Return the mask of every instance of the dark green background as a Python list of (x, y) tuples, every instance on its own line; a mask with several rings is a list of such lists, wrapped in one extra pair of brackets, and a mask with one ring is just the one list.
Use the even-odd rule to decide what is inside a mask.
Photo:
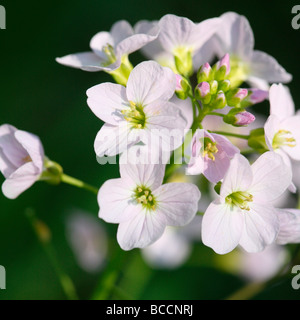
[[(133, 24), (142, 19), (155, 20), (168, 13), (184, 16), (196, 21), (217, 16), (227, 11), (235, 11), (246, 16), (249, 20), (255, 35), (255, 48), (270, 53), (295, 77), (290, 87), (296, 105), (300, 106), (300, 71), (299, 48), (300, 30), (293, 30), (291, 25), (293, 1), (193, 1), (189, 0), (115, 1), (84, 0), (68, 1), (11, 1), (0, 1), (7, 11), (7, 30), (0, 30), (0, 64), (1, 76), (0, 99), (0, 123), (7, 123), (40, 136), (48, 156), (62, 165), (65, 172), (99, 187), (107, 179), (118, 176), (118, 166), (101, 166), (96, 162), (93, 146), (94, 138), (101, 125), (100, 121), (92, 114), (86, 104), (85, 90), (96, 84), (112, 80), (104, 73), (90, 73), (61, 66), (55, 62), (55, 57), (87, 50), (90, 38), (99, 31), (108, 30), (116, 20), (125, 19)], [(86, 210), (97, 216), (98, 206), (94, 196), (66, 185), (55, 187), (41, 183), (37, 183), (13, 202), (0, 195), (0, 264), (7, 268), (7, 290), (0, 290), (0, 299), (65, 299), (53, 269), (40, 245), (37, 241), (24, 214), (25, 208), (34, 208), (39, 218), (46, 222), (52, 232), (54, 245), (60, 262), (75, 282), (80, 298), (87, 300), (97, 286), (101, 274), (90, 276), (78, 267), (65, 239), (65, 218), (74, 207)], [(192, 256), (185, 266), (176, 271), (154, 271), (145, 265), (136, 249), (125, 257), (130, 267), (122, 269), (124, 276), (121, 284), (124, 290), (134, 298), (149, 299), (223, 299), (243, 284), (242, 280), (215, 269), (212, 262), (214, 255), (210, 249), (198, 245), (194, 249)], [(258, 298), (294, 299), (300, 296), (299, 291), (292, 290), (288, 281), (261, 293)], [(118, 249), (115, 238), (116, 227), (105, 225), (112, 238), (111, 246), (112, 254)], [(133, 62), (140, 61), (141, 57), (137, 52), (130, 57)], [(266, 113), (266, 105), (262, 105), (262, 111)]]

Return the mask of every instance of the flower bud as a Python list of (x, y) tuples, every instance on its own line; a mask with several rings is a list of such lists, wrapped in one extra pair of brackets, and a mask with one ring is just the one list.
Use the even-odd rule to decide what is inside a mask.
[(207, 104), (210, 102), (211, 98), (210, 90), (210, 86), (208, 82), (200, 82), (195, 89), (195, 95), (196, 99), (200, 100), (201, 101), (205, 104)]
[(216, 94), (218, 90), (218, 86), (219, 86), (217, 81), (215, 80), (213, 80), (209, 82), (210, 86), (210, 91), (211, 95)]
[(258, 89), (254, 88), (250, 88), (252, 89), (248, 89), (248, 95), (242, 102), (241, 107), (244, 108), (248, 107), (250, 106), (261, 102), (268, 98), (268, 91)]
[(189, 92), (191, 89), (191, 88), (188, 82), (185, 78), (178, 74), (176, 74), (176, 85), (175, 92), (178, 98), (184, 100), (188, 97)]
[(219, 90), (223, 90), (221, 91), (226, 92), (230, 90), (231, 84), (230, 80), (227, 79), (222, 81), (219, 84)]
[(232, 107), (236, 107), (246, 98), (248, 94), (248, 90), (247, 89), (237, 88), (235, 89), (230, 91), (226, 93), (226, 97), (228, 105)]
[(214, 101), (211, 104), (211, 108), (214, 109), (220, 109), (224, 108), (227, 104), (226, 97), (223, 91), (220, 90), (215, 97)]
[(224, 80), (226, 76), (228, 76), (230, 72), (230, 57), (228, 53), (226, 54), (225, 54), (223, 58), (215, 64), (213, 68), (214, 70), (214, 76), (215, 80), (220, 81)]
[(240, 111), (233, 109), (228, 114), (223, 117), (223, 121), (226, 123), (230, 124), (237, 127), (246, 126), (250, 124), (255, 121), (255, 116), (249, 112), (245, 111), (244, 110)]
[(193, 62), (192, 55), (190, 51), (182, 50), (178, 49), (174, 54), (175, 64), (176, 68), (180, 74), (181, 74), (187, 77), (191, 76), (193, 73)]
[(209, 63), (202, 64), (198, 71), (197, 76), (198, 83), (205, 82), (203, 81), (208, 81), (212, 80), (212, 69)]

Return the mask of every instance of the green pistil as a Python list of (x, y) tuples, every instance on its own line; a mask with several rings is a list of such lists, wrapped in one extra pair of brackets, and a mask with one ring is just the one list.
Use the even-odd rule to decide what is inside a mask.
[(143, 107), (134, 103), (135, 102), (130, 101), (130, 107), (121, 111), (124, 116), (124, 119), (130, 123), (132, 128), (137, 129), (144, 129), (146, 125), (146, 116), (143, 110)]
[(290, 131), (284, 130), (279, 130), (275, 135), (273, 139), (272, 144), (273, 149), (277, 149), (281, 147), (282, 146), (295, 147), (296, 145), (296, 141), (292, 135)]
[(141, 204), (143, 207), (149, 210), (155, 210), (156, 208), (156, 202), (155, 198), (152, 193), (150, 189), (143, 186), (138, 186), (135, 190), (133, 196), (137, 203)]
[(245, 210), (249, 211), (250, 209), (249, 205), (248, 203), (253, 201), (253, 197), (250, 193), (246, 192), (238, 191), (231, 194), (225, 198), (226, 203), (232, 206), (232, 207), (236, 206), (243, 210)]
[(103, 46), (102, 50), (105, 54), (107, 58), (107, 60), (101, 65), (106, 66), (113, 64), (116, 60), (117, 60), (115, 55), (113, 46), (107, 43), (105, 46)]
[(249, 72), (249, 68), (248, 64), (242, 61), (238, 58), (234, 56), (231, 56), (230, 59), (230, 73), (228, 77), (229, 81), (230, 79), (231, 87), (237, 87), (243, 82), (247, 79)]
[(206, 138), (199, 140), (202, 142), (202, 146), (201, 151), (203, 157), (205, 157), (207, 155), (209, 159), (215, 161), (215, 157), (214, 155), (218, 152), (218, 148), (216, 146), (216, 142), (212, 142), (212, 140), (211, 139), (206, 137)]

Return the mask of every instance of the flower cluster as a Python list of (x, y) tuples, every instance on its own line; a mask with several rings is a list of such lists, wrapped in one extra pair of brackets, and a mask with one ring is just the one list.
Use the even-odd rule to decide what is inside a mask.
[[(45, 157), (43, 146), (37, 136), (5, 124), (0, 127), (0, 169), (6, 179), (2, 187), (4, 195), (10, 198), (16, 198), (36, 181), (41, 180), (54, 184), (65, 182), (97, 192), (100, 218), (109, 223), (118, 224), (117, 240), (123, 250), (147, 247), (161, 238), (167, 226), (180, 227), (187, 225), (198, 215), (203, 215), (200, 233), (204, 244), (219, 254), (228, 253), (238, 246), (249, 252), (258, 252), (275, 243), (282, 244), (300, 242), (300, 209), (277, 209), (273, 202), (288, 189), (294, 194), (297, 190), (293, 173), (293, 163), (300, 160), (300, 116), (296, 111), (289, 89), (283, 83), (291, 82), (291, 76), (274, 58), (263, 52), (254, 50), (254, 38), (248, 19), (232, 11), (218, 17), (195, 23), (186, 18), (169, 14), (156, 21), (140, 21), (133, 27), (126, 21), (120, 21), (114, 24), (109, 32), (99, 32), (90, 41), (91, 51), (68, 55), (57, 59), (58, 63), (90, 72), (103, 71), (111, 75), (116, 83), (101, 83), (87, 90), (87, 104), (96, 117), (104, 122), (95, 139), (94, 148), (99, 161), (106, 157), (119, 157), (120, 178), (108, 180), (98, 190), (78, 180), (65, 175), (61, 166)], [(215, 199), (201, 213), (201, 194), (208, 192), (205, 188), (200, 192), (200, 185), (197, 180), (172, 182), (172, 177), (182, 169), (187, 176), (203, 176), (206, 182), (214, 187)], [(257, 120), (250, 107), (269, 98), (270, 114), (264, 125), (251, 130), (251, 125)], [(133, 66), (128, 55), (140, 49), (148, 60)], [(216, 124), (220, 120), (230, 129), (226, 131), (217, 130), (206, 121), (210, 116)], [(246, 140), (246, 149), (236, 142), (231, 138)], [(243, 135), (239, 128), (249, 126), (249, 134)], [(247, 159), (246, 154), (257, 155)]]

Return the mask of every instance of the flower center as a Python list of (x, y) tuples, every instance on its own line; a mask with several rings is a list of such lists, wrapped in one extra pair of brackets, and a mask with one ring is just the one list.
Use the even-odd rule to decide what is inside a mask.
[(155, 198), (152, 193), (150, 189), (146, 187), (142, 186), (139, 186), (135, 189), (133, 197), (138, 202), (136, 203), (142, 204), (143, 207), (150, 210), (155, 210), (156, 208), (156, 202)]
[(102, 47), (102, 50), (105, 55), (106, 55), (107, 59), (105, 63), (103, 63), (103, 66), (107, 66), (114, 63), (116, 61), (116, 57), (115, 55), (113, 46), (107, 43), (106, 45)]
[(146, 116), (143, 110), (143, 107), (139, 105), (138, 105), (132, 101), (129, 101), (130, 105), (130, 107), (121, 111), (121, 112), (124, 116), (124, 119), (130, 123), (132, 128), (139, 129), (144, 129), (146, 125)]
[(236, 206), (243, 210), (247, 210), (248, 211), (250, 210), (248, 202), (253, 202), (253, 197), (250, 193), (241, 191), (237, 191), (229, 195), (225, 198), (226, 203), (232, 206)]
[[(218, 149), (216, 146), (217, 143), (212, 141), (211, 139), (206, 137), (207, 138), (202, 139), (202, 145), (201, 152), (203, 157), (207, 156), (207, 157), (213, 161), (215, 161), (215, 158), (214, 153), (215, 155), (218, 151)], [(201, 142), (201, 139), (200, 140)]]
[(230, 58), (230, 67), (231, 65), (230, 73), (228, 77), (228, 78), (230, 81), (232, 87), (238, 87), (243, 81), (247, 79), (249, 72), (249, 68), (248, 64), (238, 58), (239, 57), (232, 56)]
[(273, 139), (272, 144), (273, 149), (277, 149), (281, 147), (282, 146), (295, 147), (296, 145), (296, 141), (292, 135), (290, 131), (284, 130), (279, 130), (275, 135)]

